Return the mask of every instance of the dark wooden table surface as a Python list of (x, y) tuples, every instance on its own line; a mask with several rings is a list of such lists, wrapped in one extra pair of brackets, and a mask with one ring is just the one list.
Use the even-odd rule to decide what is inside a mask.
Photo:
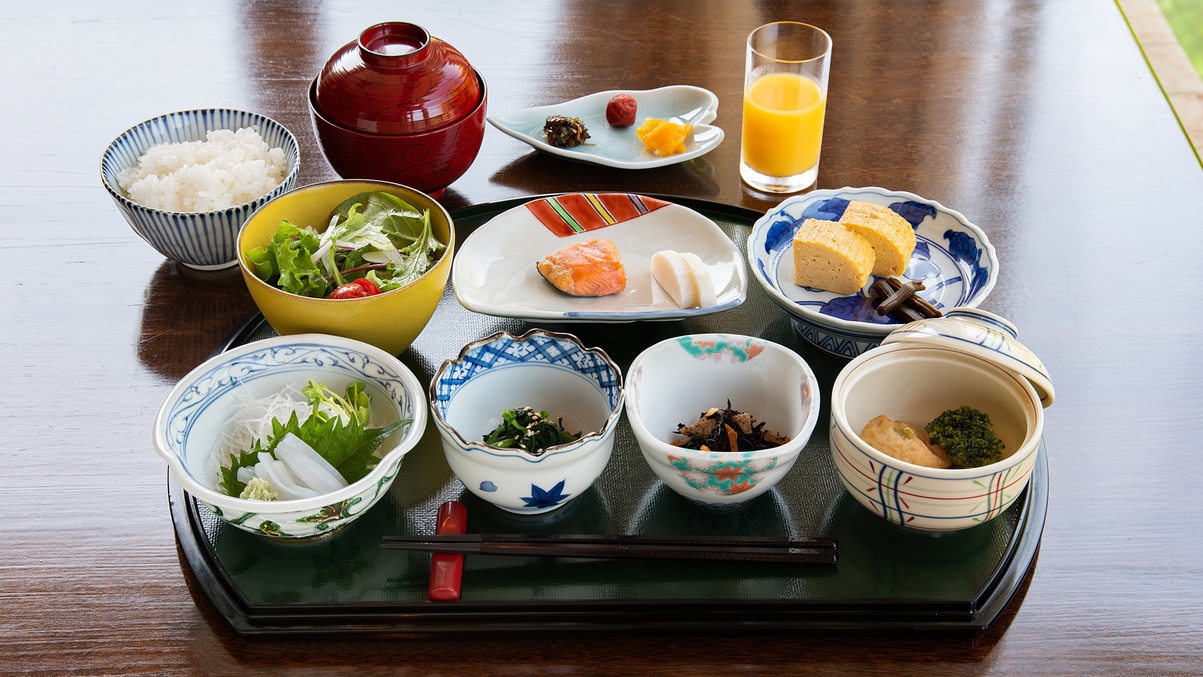
[[(0, 416), (0, 671), (189, 673), (314, 672), (429, 674), (737, 674), (800, 671), (1006, 673), (1195, 672), (1203, 670), (1200, 455), (1195, 422), (1203, 405), (1203, 284), (1203, 172), (1117, 7), (1103, 0), (874, 2), (576, 1), (391, 3), (226, 1), (215, 3), (50, 1), (5, 4), (1, 10), (0, 212), (3, 216)], [(222, 105), (262, 112), (286, 124), (301, 140), (301, 184), (335, 178), (316, 146), (305, 108), (305, 86), (329, 55), (370, 23), (411, 20), (460, 48), (488, 80), (493, 112), (561, 101), (598, 90), (690, 83), (717, 92), (726, 140), (715, 152), (686, 165), (635, 172), (568, 163), (535, 151), (489, 127), (479, 159), (443, 198), (449, 209), (543, 192), (625, 190), (682, 195), (764, 210), (780, 201), (741, 186), (738, 165), (743, 39), (754, 26), (779, 19), (805, 20), (827, 28), (835, 41), (820, 187), (876, 185), (911, 191), (959, 209), (990, 233), (1004, 270), (985, 308), (1009, 317), (1052, 372), (1059, 395), (1047, 418), (1051, 500), (1040, 556), (1018, 598), (994, 627), (979, 636), (795, 634), (784, 636), (579, 636), (242, 639), (213, 611), (178, 556), (166, 500), (164, 463), (150, 449), (152, 416), (175, 381), (206, 357), (254, 306), (236, 273), (197, 275), (164, 260), (131, 232), (101, 186), (97, 164), (106, 145), (128, 126), (169, 111)]]

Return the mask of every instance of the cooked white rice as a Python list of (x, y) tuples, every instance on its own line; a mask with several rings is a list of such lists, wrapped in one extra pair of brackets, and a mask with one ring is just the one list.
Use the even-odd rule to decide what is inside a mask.
[(117, 182), (130, 199), (144, 206), (167, 211), (198, 212), (221, 210), (247, 202), (268, 193), (281, 183), (285, 175), (286, 163), (283, 149), (270, 147), (253, 128), (234, 130), (217, 130), (208, 132), (204, 141), (159, 144), (149, 149), (140, 157), (137, 165), (123, 170), (117, 174)]

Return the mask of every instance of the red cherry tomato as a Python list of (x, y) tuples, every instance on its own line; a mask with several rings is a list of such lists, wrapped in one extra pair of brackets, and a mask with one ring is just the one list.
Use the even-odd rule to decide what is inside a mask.
[(361, 298), (382, 293), (380, 288), (375, 284), (366, 278), (360, 278), (337, 287), (327, 298), (334, 299), (342, 299)]
[(609, 100), (606, 110), (606, 117), (609, 124), (615, 127), (626, 127), (634, 125), (636, 120), (637, 104), (634, 98), (627, 94), (617, 94)]

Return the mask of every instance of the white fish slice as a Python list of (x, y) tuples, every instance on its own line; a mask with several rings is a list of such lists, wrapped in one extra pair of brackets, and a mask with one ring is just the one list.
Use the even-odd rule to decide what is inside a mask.
[(347, 486), (347, 482), (336, 469), (303, 440), (290, 432), (285, 435), (277, 444), (275, 451), (277, 457), (301, 483), (321, 494), (330, 493)]

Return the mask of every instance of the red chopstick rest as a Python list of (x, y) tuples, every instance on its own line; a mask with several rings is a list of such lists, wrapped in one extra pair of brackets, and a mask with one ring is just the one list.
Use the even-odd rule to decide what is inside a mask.
[[(459, 553), (433, 552), (431, 560), (431, 569), (428, 596), (431, 601), (453, 601), (460, 599), (463, 562), (463, 555)], [(450, 501), (442, 504), (438, 510), (436, 531), (436, 535), (461, 534), (466, 533), (466, 509), (463, 504), (455, 501)]]

